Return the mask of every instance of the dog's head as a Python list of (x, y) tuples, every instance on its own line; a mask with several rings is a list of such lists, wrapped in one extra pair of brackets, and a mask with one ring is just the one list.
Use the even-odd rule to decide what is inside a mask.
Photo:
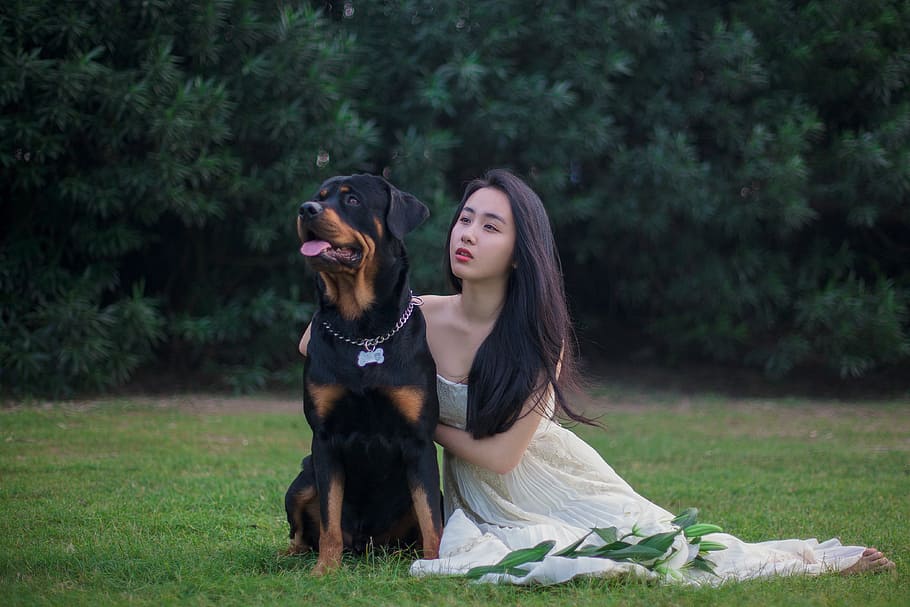
[[(344, 316), (354, 319), (373, 302), (372, 284), (380, 265), (391, 255), (403, 250), (401, 243), (405, 235), (421, 224), (430, 215), (427, 207), (411, 194), (401, 191), (381, 177), (363, 174), (359, 175), (333, 177), (323, 183), (314, 197), (300, 205), (297, 220), (297, 229), (302, 245), (300, 250), (314, 270), (319, 273), (325, 283), (328, 297), (341, 308)], [(350, 294), (339, 283), (360, 285)], [(352, 297), (359, 301), (356, 305), (349, 304)]]

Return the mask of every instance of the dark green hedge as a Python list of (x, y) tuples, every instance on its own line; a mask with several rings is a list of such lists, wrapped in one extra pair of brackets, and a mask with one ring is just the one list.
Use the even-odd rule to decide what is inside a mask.
[(2, 171), (0, 223), (0, 379), (6, 392), (59, 394), (123, 384), (140, 365), (208, 373), (243, 391), (288, 377), (298, 336), (312, 311), (312, 287), (298, 254), (292, 219), (298, 205), (327, 175), (363, 171), (382, 173), (429, 204), (434, 217), (409, 239), (416, 286), (425, 292), (443, 289), (439, 268), (444, 229), (465, 181), (496, 165), (515, 168), (541, 193), (557, 228), (573, 306), (585, 333), (605, 342), (617, 326), (643, 334), (665, 357), (727, 361), (782, 375), (804, 365), (823, 365), (853, 377), (910, 360), (907, 311), (910, 285), (910, 10), (906, 2), (656, 2), (254, 2), (6, 2), (0, 9), (0, 130)]

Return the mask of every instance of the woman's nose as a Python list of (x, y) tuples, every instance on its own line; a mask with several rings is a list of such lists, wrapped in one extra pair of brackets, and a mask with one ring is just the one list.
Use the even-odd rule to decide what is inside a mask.
[(475, 239), (473, 234), (473, 230), (472, 226), (466, 226), (461, 233), (461, 242), (473, 244), (475, 243)]

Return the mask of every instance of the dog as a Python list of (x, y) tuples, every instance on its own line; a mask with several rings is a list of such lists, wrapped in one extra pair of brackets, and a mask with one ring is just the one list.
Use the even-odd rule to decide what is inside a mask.
[(343, 549), (359, 554), (371, 546), (405, 547), (420, 544), (424, 558), (437, 558), (442, 527), (441, 497), (437, 459), (433, 436), (439, 414), (435, 383), (436, 368), (427, 344), (425, 322), (408, 283), (408, 259), (402, 238), (428, 218), (429, 209), (414, 196), (400, 190), (381, 177), (364, 174), (331, 178), (323, 183), (314, 198), (300, 205), (296, 225), (302, 245), (301, 252), (316, 275), (318, 305), (310, 325), (310, 337), (304, 369), (304, 413), (313, 433), (311, 454), (303, 460), (300, 472), (287, 491), (285, 501), (291, 542), (287, 555), (317, 549), (318, 559), (312, 574), (321, 575), (340, 567)]

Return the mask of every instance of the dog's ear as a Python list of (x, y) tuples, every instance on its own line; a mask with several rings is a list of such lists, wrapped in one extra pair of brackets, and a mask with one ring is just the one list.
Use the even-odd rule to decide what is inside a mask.
[(390, 201), (386, 221), (388, 227), (392, 234), (399, 240), (403, 240), (405, 235), (415, 229), (429, 217), (429, 209), (414, 196), (409, 193), (401, 191), (386, 180), (386, 185), (389, 190)]

